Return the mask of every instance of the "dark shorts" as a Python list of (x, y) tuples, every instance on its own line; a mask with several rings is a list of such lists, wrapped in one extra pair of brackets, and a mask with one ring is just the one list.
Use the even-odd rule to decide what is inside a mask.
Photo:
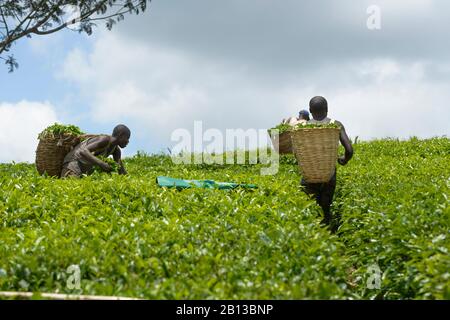
[(301, 184), (304, 188), (304, 192), (313, 197), (314, 197), (317, 203), (323, 210), (325, 215), (325, 219), (330, 219), (330, 210), (336, 186), (336, 171), (329, 182), (323, 183), (308, 183), (302, 179)]
[(61, 174), (61, 178), (76, 177), (81, 177), (82, 174), (88, 174), (92, 172), (92, 166), (85, 165), (79, 161), (75, 160), (71, 161), (64, 164), (63, 167)]
[(302, 177), (301, 184), (305, 189), (304, 189), (307, 194), (328, 193), (334, 194), (334, 192), (336, 185), (336, 170), (334, 174), (331, 178), (329, 182), (323, 183), (310, 183), (306, 182)]

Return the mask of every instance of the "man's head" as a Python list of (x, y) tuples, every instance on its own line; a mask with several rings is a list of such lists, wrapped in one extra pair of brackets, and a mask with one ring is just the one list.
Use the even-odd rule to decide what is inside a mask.
[(320, 96), (316, 96), (311, 99), (309, 104), (310, 108), (310, 111), (314, 119), (322, 119), (326, 117), (327, 115), (328, 109), (328, 105), (327, 101), (324, 97)]
[(309, 121), (310, 119), (309, 112), (306, 110), (301, 110), (299, 113), (299, 119), (301, 120), (305, 120)]
[(118, 142), (118, 144), (121, 148), (125, 148), (128, 145), (131, 134), (131, 133), (130, 129), (126, 126), (122, 124), (118, 124), (113, 130), (112, 136), (116, 138)]

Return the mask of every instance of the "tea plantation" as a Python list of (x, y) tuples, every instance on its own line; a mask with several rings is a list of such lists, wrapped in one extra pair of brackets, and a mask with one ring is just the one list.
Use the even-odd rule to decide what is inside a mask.
[[(355, 156), (346, 167), (338, 167), (338, 183), (333, 211), (342, 215), (338, 231), (333, 233), (320, 224), (320, 208), (301, 191), (297, 166), (293, 157), (282, 157), (279, 172), (273, 176), (260, 176), (261, 165), (175, 165), (168, 156), (139, 154), (126, 160), (127, 176), (98, 174), (78, 180), (62, 180), (39, 176), (33, 164), (0, 164), (0, 291), (21, 291), (120, 296), (151, 299), (450, 299), (450, 213), (449, 204), (450, 172), (450, 140), (446, 138), (420, 140), (413, 138), (408, 141), (386, 140), (359, 143), (355, 145)], [(164, 189), (157, 186), (155, 178), (162, 175), (177, 178), (214, 180), (258, 184), (257, 190)], [(67, 286), (71, 273), (66, 270), (72, 265), (80, 266), (80, 289)]]

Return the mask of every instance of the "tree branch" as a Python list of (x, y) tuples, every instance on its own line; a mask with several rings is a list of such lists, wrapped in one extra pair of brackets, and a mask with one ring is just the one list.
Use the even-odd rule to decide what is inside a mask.
[(107, 3), (108, 0), (103, 0), (103, 1), (99, 3), (96, 7), (87, 12), (78, 19), (75, 19), (70, 22), (66, 22), (59, 26), (53, 29), (47, 30), (38, 30), (39, 26), (33, 29), (32, 33), (39, 35), (46, 35), (59, 31), (63, 29), (69, 25), (77, 23), (76, 22), (76, 20), (82, 21), (100, 9), (103, 5)]
[[(0, 8), (0, 58), (5, 61), (13, 70), (17, 63), (13, 56), (1, 57), (2, 54), (9, 51), (13, 43), (24, 37), (31, 37), (32, 34), (41, 35), (48, 35), (59, 31), (69, 26), (77, 23), (81, 23), (80, 32), (85, 32), (90, 35), (94, 21), (103, 20), (108, 20), (106, 26), (109, 30), (113, 24), (122, 20), (124, 15), (134, 13), (138, 14), (142, 11), (146, 10), (148, 0), (81, 0), (77, 1), (67, 0), (0, 0), (1, 3)], [(80, 16), (74, 19), (64, 22), (67, 12), (64, 7), (73, 5), (77, 7), (81, 12)], [(109, 14), (109, 10), (113, 11), (117, 10), (115, 13)]]
[[(29, 19), (33, 13), (38, 11), (36, 10), (31, 10), (29, 14), (21, 21), (19, 23), (14, 29), (13, 31), (8, 34), (5, 40), (0, 42), (0, 54), (5, 51), (9, 44), (13, 43), (16, 40), (30, 33), (30, 29), (26, 28), (23, 32), (19, 33), (15, 36), (14, 36), (18, 30), (21, 30), (21, 28), (25, 21)], [(36, 8), (38, 9), (43, 2), (45, 1), (41, 1), (39, 6)], [(5, 21), (5, 25), (7, 26), (6, 23)], [(28, 25), (29, 26), (30, 22)]]
[(6, 30), (6, 34), (9, 35), (9, 30), (8, 25), (6, 21), (6, 19), (4, 15), (2, 7), (0, 5), (0, 12), (2, 19), (4, 25)]

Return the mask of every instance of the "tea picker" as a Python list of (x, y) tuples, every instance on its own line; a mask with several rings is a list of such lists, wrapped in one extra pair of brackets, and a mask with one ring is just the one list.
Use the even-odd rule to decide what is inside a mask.
[[(112, 172), (116, 166), (119, 174), (127, 174), (121, 158), (121, 148), (127, 147), (131, 133), (129, 129), (124, 125), (117, 125), (114, 129), (112, 135), (102, 135), (84, 134), (78, 127), (71, 125), (61, 125), (56, 123), (48, 127), (38, 135), (39, 143), (36, 152), (36, 167), (38, 172), (42, 175), (46, 175), (54, 177), (79, 177), (84, 174), (89, 174), (94, 172), (97, 168), (105, 172)], [(112, 154), (114, 161), (108, 158)]]
[(124, 148), (128, 145), (131, 133), (128, 127), (124, 125), (119, 125), (115, 127), (111, 136), (107, 135), (101, 135), (93, 137), (83, 141), (74, 147), (64, 158), (61, 177), (79, 177), (83, 174), (89, 174), (93, 172), (95, 166), (100, 167), (104, 172), (112, 172), (112, 166), (98, 157), (108, 157), (109, 155), (113, 155), (114, 160), (119, 166), (119, 174), (127, 174), (121, 159), (121, 152), (120, 148)]
[[(324, 215), (323, 223), (330, 225), (332, 221), (331, 207), (336, 186), (336, 162), (342, 165), (346, 165), (353, 155), (353, 150), (351, 142), (342, 123), (327, 117), (328, 111), (328, 104), (326, 99), (320, 96), (316, 96), (310, 100), (310, 111), (312, 115), (312, 119), (305, 124), (298, 125), (296, 129), (292, 133), (292, 141), (294, 152), (297, 158), (302, 176), (301, 184), (305, 193), (314, 197), (319, 206), (322, 208)], [(339, 140), (345, 150), (345, 155), (338, 158), (338, 148)]]
[[(271, 140), (275, 150), (280, 154), (293, 154), (291, 135), (291, 131), (293, 128), (295, 126), (302, 123), (306, 123), (310, 118), (308, 110), (300, 110), (298, 117), (292, 117), (282, 120), (281, 124), (273, 128), (268, 130)], [(277, 131), (273, 131), (274, 128)]]
[(299, 112), (298, 117), (291, 117), (282, 120), (282, 124), (287, 124), (293, 126), (294, 126), (301, 123), (305, 123), (310, 120), (310, 115), (308, 111), (306, 110), (302, 110), (300, 111)]

